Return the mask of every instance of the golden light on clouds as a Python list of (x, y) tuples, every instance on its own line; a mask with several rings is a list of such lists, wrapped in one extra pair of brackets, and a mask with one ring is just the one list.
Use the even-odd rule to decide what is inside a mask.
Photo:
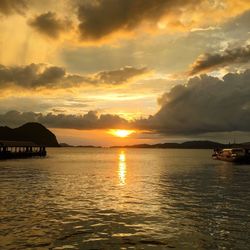
[(131, 130), (119, 129), (111, 129), (107, 132), (110, 134), (116, 137), (120, 137), (123, 138), (127, 137), (132, 134), (136, 132), (135, 130)]
[[(0, 103), (1, 126), (19, 126), (26, 122), (40, 122), (55, 132), (60, 142), (77, 145), (115, 146), (161, 142), (167, 133), (180, 133), (199, 130), (197, 124), (202, 118), (200, 114), (204, 113), (201, 107), (207, 107), (207, 95), (202, 95), (207, 91), (214, 94), (213, 86), (203, 86), (201, 82), (214, 81), (224, 83), (223, 76), (230, 72), (235, 75), (241, 89), (246, 88), (239, 73), (249, 69), (249, 29), (250, 5), (249, 0), (229, 0), (147, 1), (137, 0), (129, 1), (119, 0), (73, 1), (63, 0), (59, 1), (43, 0), (4, 0), (11, 3), (0, 9), (0, 86), (1, 90)], [(195, 105), (192, 101), (197, 99), (191, 87), (190, 77), (201, 75), (206, 73), (210, 78), (202, 77), (194, 81), (197, 91), (204, 99), (199, 96), (200, 105)], [(201, 122), (201, 130), (212, 127), (224, 131), (220, 126), (225, 121), (219, 121), (212, 124), (206, 120)], [(237, 91), (239, 102), (239, 112), (243, 112), (241, 107), (248, 107), (244, 101), (247, 91)], [(227, 123), (232, 124), (232, 128), (239, 127), (239, 120)], [(186, 112), (175, 112), (178, 107), (185, 108)], [(216, 101), (225, 96), (211, 95)], [(190, 120), (189, 109), (191, 115), (198, 118)], [(227, 105), (232, 103), (230, 97)], [(248, 71), (243, 75), (248, 77)], [(186, 119), (188, 123), (180, 122)], [(162, 134), (157, 138), (156, 133)], [(186, 97), (182, 92), (188, 93)], [(231, 89), (236, 90), (230, 84)]]

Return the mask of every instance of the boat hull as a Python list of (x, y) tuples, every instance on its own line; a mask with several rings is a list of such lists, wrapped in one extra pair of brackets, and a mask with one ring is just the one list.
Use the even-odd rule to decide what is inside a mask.
[(240, 163), (245, 164), (250, 163), (250, 153), (249, 149), (243, 148), (232, 148), (230, 149), (215, 149), (214, 151), (214, 155), (213, 153), (212, 158), (216, 160), (220, 160), (229, 162)]
[(213, 156), (213, 159), (218, 160), (230, 162), (237, 163), (250, 163), (250, 157), (229, 157), (223, 156), (217, 155), (219, 156)]

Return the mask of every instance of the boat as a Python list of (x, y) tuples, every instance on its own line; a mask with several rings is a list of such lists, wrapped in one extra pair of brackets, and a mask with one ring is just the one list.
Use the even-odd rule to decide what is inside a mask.
[(230, 148), (226, 149), (214, 149), (214, 154), (212, 155), (213, 159), (225, 161), (239, 163), (250, 163), (250, 149), (244, 148)]

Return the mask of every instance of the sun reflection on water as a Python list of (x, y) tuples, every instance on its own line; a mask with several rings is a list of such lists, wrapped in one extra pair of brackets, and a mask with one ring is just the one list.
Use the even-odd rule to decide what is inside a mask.
[(121, 151), (119, 154), (119, 166), (118, 164), (119, 168), (118, 170), (119, 184), (121, 185), (125, 185), (126, 183), (126, 156), (124, 151)]

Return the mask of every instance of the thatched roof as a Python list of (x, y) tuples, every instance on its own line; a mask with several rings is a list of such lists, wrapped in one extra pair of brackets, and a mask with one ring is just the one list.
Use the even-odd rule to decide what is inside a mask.
[(0, 146), (13, 147), (38, 147), (40, 146), (30, 141), (10, 141), (0, 140)]

